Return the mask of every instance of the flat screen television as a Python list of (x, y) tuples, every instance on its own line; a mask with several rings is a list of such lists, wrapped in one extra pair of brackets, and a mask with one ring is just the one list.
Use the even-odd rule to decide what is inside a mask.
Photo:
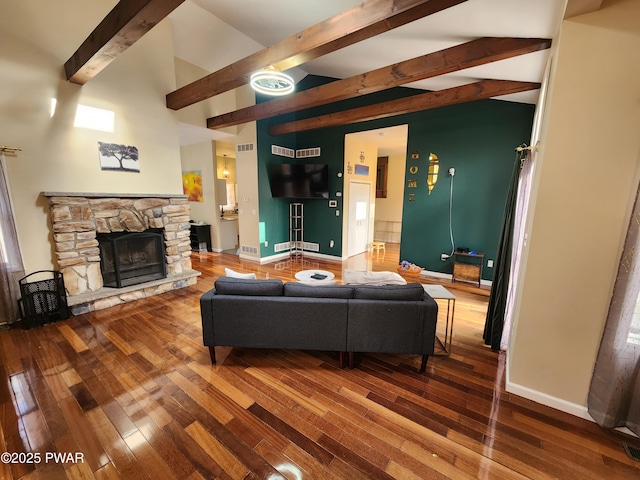
[(296, 199), (313, 198), (329, 199), (329, 184), (328, 165), (324, 164), (269, 164), (269, 178), (272, 196), (275, 198), (292, 198)]

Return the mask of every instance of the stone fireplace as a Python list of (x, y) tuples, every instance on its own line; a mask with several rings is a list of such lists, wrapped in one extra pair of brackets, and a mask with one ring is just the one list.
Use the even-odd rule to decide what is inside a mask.
[(152, 229), (142, 232), (98, 233), (97, 237), (99, 245), (101, 261), (101, 273), (105, 287), (111, 287), (120, 288), (166, 277), (166, 266), (163, 234)]
[[(63, 275), (69, 305), (74, 314), (101, 309), (195, 284), (200, 273), (192, 269), (190, 237), (190, 209), (186, 195), (111, 194), (103, 193), (75, 193), (43, 192), (49, 203), (53, 239), (58, 266)], [(97, 236), (104, 234), (116, 236), (124, 232), (140, 232), (159, 231), (163, 239), (165, 277), (116, 288), (106, 286), (101, 271), (101, 250)]]

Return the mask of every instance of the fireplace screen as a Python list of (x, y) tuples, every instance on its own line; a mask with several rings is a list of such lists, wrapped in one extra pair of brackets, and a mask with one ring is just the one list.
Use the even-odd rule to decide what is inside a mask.
[(98, 239), (101, 257), (101, 267), (104, 286), (118, 288), (146, 282), (166, 277), (165, 251), (163, 237), (161, 233), (149, 230), (139, 233), (127, 232), (104, 234), (99, 234)]

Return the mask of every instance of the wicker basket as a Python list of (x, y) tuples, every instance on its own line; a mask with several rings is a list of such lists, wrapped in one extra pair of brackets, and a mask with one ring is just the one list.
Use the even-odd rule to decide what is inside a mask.
[(415, 266), (410, 270), (404, 270), (400, 267), (402, 266), (397, 266), (397, 270), (399, 274), (406, 277), (417, 278), (420, 274), (423, 269), (420, 267)]

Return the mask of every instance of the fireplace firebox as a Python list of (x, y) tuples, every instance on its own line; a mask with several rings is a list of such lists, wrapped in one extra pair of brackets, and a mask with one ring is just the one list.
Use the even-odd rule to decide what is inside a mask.
[(167, 277), (167, 271), (165, 259), (165, 249), (163, 235), (159, 229), (150, 229), (143, 232), (125, 232), (102, 234), (97, 234), (101, 259), (101, 270), (105, 287), (111, 287), (120, 288)]

